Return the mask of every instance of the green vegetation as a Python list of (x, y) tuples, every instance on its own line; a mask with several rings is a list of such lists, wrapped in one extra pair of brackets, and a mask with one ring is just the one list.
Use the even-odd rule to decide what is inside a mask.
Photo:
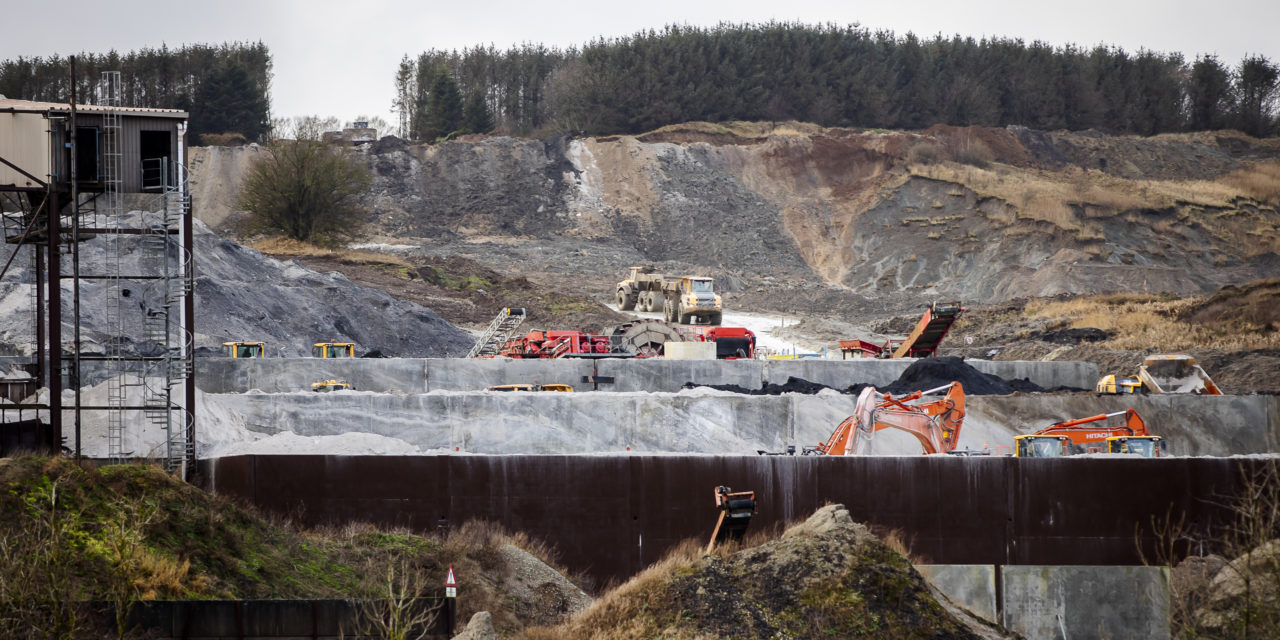
[[(368, 525), (350, 525), (340, 530), (304, 530), (282, 522), (272, 522), (230, 502), (204, 492), (152, 467), (125, 465), (85, 469), (63, 459), (30, 457), (0, 459), (0, 587), (0, 637), (76, 638), (124, 633), (123, 625), (96, 619), (79, 604), (86, 601), (115, 602), (122, 611), (144, 599), (377, 598), (399, 600), (436, 588), (451, 563), (459, 575), (505, 575), (498, 547), (511, 543), (546, 559), (549, 549), (520, 535), (510, 536), (486, 524), (466, 523), (441, 540), (402, 531), (383, 531)], [(478, 581), (470, 588), (461, 616), (483, 609), (494, 611), (495, 623), (509, 630), (520, 626), (498, 586)], [(368, 620), (382, 619), (383, 637), (394, 637), (393, 627), (404, 629), (406, 610), (395, 608), (366, 611)]]
[(419, 274), (425, 281), (447, 289), (458, 291), (470, 292), (480, 289), (492, 289), (495, 285), (492, 281), (480, 276), (451, 273), (438, 266), (427, 265), (419, 270)]
[[(201, 136), (208, 134), (239, 134), (251, 141), (261, 141), (268, 131), (269, 93), (271, 74), (271, 56), (265, 44), (257, 43), (192, 44), (173, 49), (162, 45), (159, 49), (145, 48), (122, 55), (113, 50), (105, 54), (81, 53), (76, 55), (76, 94), (80, 102), (92, 104), (102, 71), (121, 71), (123, 105), (129, 106), (182, 109), (190, 113), (190, 142), (201, 145)], [(0, 94), (15, 99), (60, 102), (68, 100), (68, 59), (56, 55), (48, 57), (21, 57), (0, 62)]]
[(279, 233), (296, 240), (330, 244), (358, 229), (359, 199), (371, 183), (371, 177), (367, 169), (353, 157), (347, 148), (323, 141), (318, 130), (302, 129), (294, 140), (273, 140), (268, 147), (267, 154), (256, 161), (245, 181), (238, 204), (253, 215), (251, 226), (257, 231)]
[[(1210, 55), (1188, 63), (1179, 53), (1133, 52), (1103, 45), (1087, 48), (999, 38), (932, 37), (927, 39), (858, 27), (769, 22), (704, 28), (674, 25), (613, 39), (598, 38), (579, 48), (560, 49), (527, 43), (501, 52), (488, 44), (456, 51), (432, 50), (402, 60), (396, 82), (401, 122), (416, 123), (432, 103), (438, 70), (445, 69), (463, 95), (482, 96), (501, 131), (523, 134), (566, 132), (600, 135), (638, 133), (685, 121), (805, 121), (823, 125), (892, 129), (923, 129), (935, 124), (1004, 126), (1020, 125), (1042, 130), (1091, 129), (1145, 135), (1174, 131), (1236, 128), (1259, 138), (1277, 132), (1277, 102), (1280, 98), (1280, 67), (1263, 56), (1249, 56), (1232, 68)], [(966, 160), (980, 167), (989, 159), (977, 149)], [(423, 129), (413, 129), (415, 139), (434, 140)]]

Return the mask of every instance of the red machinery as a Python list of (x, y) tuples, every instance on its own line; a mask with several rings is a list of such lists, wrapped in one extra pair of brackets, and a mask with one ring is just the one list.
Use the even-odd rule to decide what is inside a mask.
[(678, 326), (679, 333), (688, 341), (716, 342), (716, 359), (754, 359), (756, 339), (754, 333), (748, 329), (740, 327), (702, 326)]
[(522, 337), (510, 340), (498, 350), (497, 355), (514, 358), (540, 358), (589, 357), (611, 353), (609, 336), (589, 334), (578, 331), (532, 331)]
[[(865, 388), (860, 395), (853, 415), (841, 422), (826, 442), (821, 443), (816, 447), (805, 447), (803, 454), (838, 455), (854, 455), (857, 451), (859, 436), (866, 437), (882, 429), (893, 428), (909, 433), (918, 439), (926, 454), (941, 453), (952, 453), (956, 448), (965, 413), (963, 387), (958, 381), (944, 386), (924, 391), (918, 391), (896, 398), (890, 394), (880, 394), (872, 387)], [(906, 403), (946, 390), (946, 395), (941, 399), (911, 404)]]
[(957, 302), (942, 304), (936, 302), (928, 308), (911, 333), (904, 339), (890, 339), (881, 346), (861, 340), (843, 340), (838, 342), (844, 355), (854, 354), (858, 357), (889, 358), (916, 357), (930, 357), (935, 355), (940, 344), (956, 320), (966, 310)]

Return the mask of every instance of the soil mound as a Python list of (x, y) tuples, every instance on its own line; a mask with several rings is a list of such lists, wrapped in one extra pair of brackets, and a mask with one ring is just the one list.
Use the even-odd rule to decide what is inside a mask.
[(944, 386), (954, 381), (960, 381), (967, 395), (1004, 395), (1017, 391), (1042, 391), (1043, 389), (1028, 380), (1018, 381), (1017, 387), (1012, 383), (992, 374), (982, 373), (958, 357), (950, 356), (918, 359), (893, 383), (879, 390), (887, 393), (902, 394)]
[(693, 550), (685, 558), (671, 557), (605, 596), (569, 624), (529, 637), (604, 637), (671, 637), (762, 638), (789, 637), (808, 638), (827, 637), (922, 638), (946, 639), (1011, 637), (1003, 631), (968, 622), (951, 613), (935, 599), (926, 583), (905, 558), (888, 547), (863, 526), (854, 522), (844, 505), (829, 505), (775, 539), (751, 548), (698, 557)]
[[(898, 395), (940, 387), (955, 381), (960, 381), (967, 395), (1005, 395), (1016, 392), (1041, 392), (1046, 390), (1028, 379), (1006, 380), (994, 375), (981, 372), (965, 362), (958, 356), (917, 359), (894, 383), (877, 389), (882, 392)], [(684, 388), (708, 387), (719, 390), (750, 395), (780, 395), (786, 393), (816, 394), (829, 389), (843, 394), (858, 395), (868, 384), (855, 384), (842, 389), (790, 376), (785, 384), (765, 383), (758, 389), (749, 389), (736, 385), (704, 385), (691, 382), (685, 383)]]
[(1184, 313), (1184, 318), (1192, 322), (1202, 324), (1245, 323), (1258, 326), (1280, 326), (1280, 279), (1266, 279), (1239, 286), (1227, 286), (1220, 289), (1201, 304), (1196, 305)]

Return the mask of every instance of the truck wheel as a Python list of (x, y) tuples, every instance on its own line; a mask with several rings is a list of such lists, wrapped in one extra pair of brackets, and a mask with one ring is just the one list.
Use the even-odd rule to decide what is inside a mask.
[(639, 297), (639, 301), (638, 310), (644, 312), (651, 312), (653, 302), (651, 292), (642, 292)]
[(664, 300), (663, 309), (662, 311), (663, 315), (663, 320), (668, 322), (672, 322), (673, 320), (674, 311), (670, 300)]
[(693, 320), (692, 314), (682, 313), (679, 317), (679, 323), (684, 324), (691, 324)]
[(707, 321), (709, 325), (716, 326), (720, 326), (722, 319), (722, 312), (715, 312), (707, 316)]
[(632, 296), (629, 291), (622, 289), (618, 289), (617, 294), (617, 302), (619, 310), (626, 311), (634, 309), (637, 301), (635, 296)]

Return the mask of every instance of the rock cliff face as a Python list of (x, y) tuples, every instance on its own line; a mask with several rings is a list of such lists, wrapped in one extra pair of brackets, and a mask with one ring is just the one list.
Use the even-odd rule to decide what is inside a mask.
[[(919, 133), (836, 130), (803, 125), (689, 123), (640, 136), (536, 141), (497, 137), (417, 146), (389, 137), (361, 149), (375, 175), (367, 230), (385, 240), (420, 245), (428, 255), (467, 254), (498, 267), (547, 267), (568, 260), (571, 271), (619, 273), (627, 261), (639, 260), (758, 282), (821, 286), (874, 298), (953, 297), (976, 303), (1030, 296), (1118, 291), (1202, 294), (1222, 285), (1280, 275), (1280, 140), (1256, 140), (1236, 134), (1194, 134), (1140, 138), (1004, 129), (938, 127)], [(206, 179), (199, 167), (218, 167), (218, 176), (237, 176), (236, 162), (252, 157), (252, 150), (194, 150), (196, 184)], [(513, 246), (544, 248), (545, 265), (510, 261)], [(210, 198), (201, 213), (214, 227), (236, 218)], [(616, 249), (575, 254), (573, 246)], [(219, 177), (216, 182), (234, 191), (234, 181)]]

